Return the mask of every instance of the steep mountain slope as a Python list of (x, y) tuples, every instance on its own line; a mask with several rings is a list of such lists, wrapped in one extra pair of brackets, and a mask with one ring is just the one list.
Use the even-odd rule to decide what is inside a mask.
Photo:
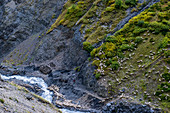
[[(109, 112), (115, 107), (113, 111), (124, 105), (129, 105), (131, 110), (134, 104), (127, 104), (132, 102), (140, 104), (147, 104), (153, 107), (160, 107), (169, 112), (170, 87), (169, 80), (169, 49), (170, 27), (170, 2), (167, 0), (56, 0), (32, 0), (28, 1), (12, 0), (5, 0), (0, 2), (0, 61), (1, 63), (0, 72), (8, 76), (17, 74), (21, 75), (42, 77), (48, 84), (55, 93), (53, 102), (56, 106), (62, 104), (68, 105), (78, 105), (82, 108), (91, 109), (96, 109), (100, 111), (105, 104), (103, 112)], [(137, 105), (141, 110), (145, 110), (145, 106)], [(127, 98), (126, 102), (122, 101), (118, 101), (123, 98)], [(57, 98), (64, 95), (64, 103), (62, 98)], [(147, 110), (153, 111), (148, 106)]]
[[(83, 44), (83, 48), (91, 54), (89, 61), (92, 61), (92, 65), (96, 66), (94, 73), (96, 78), (99, 79), (98, 82), (101, 86), (107, 86), (109, 95), (114, 98), (123, 93), (127, 96), (133, 97), (137, 100), (141, 101), (141, 103), (146, 102), (150, 102), (154, 105), (157, 106), (161, 105), (165, 109), (169, 108), (169, 75), (169, 54), (170, 22), (169, 24), (170, 18), (169, 2), (166, 0), (162, 0), (144, 11), (143, 11), (143, 7), (148, 5), (157, 1), (136, 2), (120, 1), (108, 0), (78, 1), (68, 1), (64, 6), (63, 12), (56, 21), (51, 27), (47, 33), (50, 33), (53, 29), (59, 25), (63, 25), (68, 27), (77, 28), (76, 26), (81, 26), (80, 29), (81, 34), (79, 38), (86, 41)], [(89, 74), (86, 68), (85, 71), (81, 73), (85, 79), (84, 84), (89, 85), (94, 91), (96, 87), (94, 83), (91, 83), (93, 79), (92, 74), (93, 76), (93, 70)], [(121, 28), (119, 22), (122, 23), (121, 19), (128, 17), (129, 14), (133, 17), (133, 12), (141, 12), (142, 10), (143, 12), (133, 18), (120, 30), (119, 29)], [(112, 34), (116, 31), (117, 31), (113, 36)], [(80, 71), (84, 70), (81, 67)]]

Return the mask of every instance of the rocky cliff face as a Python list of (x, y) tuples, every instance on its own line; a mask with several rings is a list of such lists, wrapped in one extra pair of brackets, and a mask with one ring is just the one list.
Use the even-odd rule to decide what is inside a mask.
[(19, 0), (21, 1), (15, 0), (2, 0), (0, 6), (1, 10), (1, 14), (0, 18), (1, 18), (0, 24), (1, 22), (0, 29), (0, 35), (1, 39), (0, 40), (1, 46), (0, 50), (2, 54), (0, 57), (2, 62), (2, 58), (8, 54), (9, 54), (9, 52), (15, 49), (15, 47), (25, 40), (29, 37), (35, 34), (39, 33), (39, 34), (49, 26), (53, 19), (57, 17), (60, 13), (63, 5), (65, 1), (64, 0), (56, 1), (58, 2), (51, 0), (37, 0), (25, 1)]

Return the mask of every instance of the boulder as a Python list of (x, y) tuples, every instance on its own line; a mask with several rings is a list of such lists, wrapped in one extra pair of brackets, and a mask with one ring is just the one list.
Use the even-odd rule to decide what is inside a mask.
[(40, 72), (44, 74), (48, 74), (52, 72), (51, 68), (47, 66), (41, 65), (39, 69)]

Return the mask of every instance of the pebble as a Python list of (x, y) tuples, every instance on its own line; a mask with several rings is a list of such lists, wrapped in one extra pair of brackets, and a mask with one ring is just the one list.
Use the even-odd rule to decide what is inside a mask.
[(139, 56), (142, 57), (144, 55), (142, 54)]

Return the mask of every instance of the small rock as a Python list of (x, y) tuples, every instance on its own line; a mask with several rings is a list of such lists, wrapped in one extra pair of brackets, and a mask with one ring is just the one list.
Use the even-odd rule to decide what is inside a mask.
[(139, 101), (142, 101), (142, 98), (140, 98)]
[(52, 61), (50, 64), (50, 67), (55, 67), (56, 66)]
[(142, 65), (138, 65), (139, 69), (141, 66)]
[(144, 55), (142, 54), (139, 56), (142, 57)]
[(146, 74), (145, 77), (148, 77), (148, 74)]
[(50, 71), (52, 71), (50, 67), (42, 65), (41, 65), (39, 69), (40, 72), (44, 74), (48, 74), (52, 72)]
[(150, 55), (151, 56), (153, 56), (152, 52)]
[(31, 96), (29, 95), (28, 95), (26, 95), (26, 99), (31, 100), (35, 99)]

